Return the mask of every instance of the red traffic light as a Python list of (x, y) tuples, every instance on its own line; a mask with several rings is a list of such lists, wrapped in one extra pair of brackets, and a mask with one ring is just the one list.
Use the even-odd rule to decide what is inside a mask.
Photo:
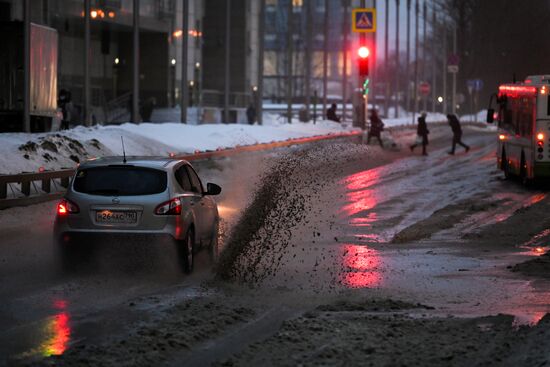
[(358, 54), (359, 58), (363, 59), (368, 58), (370, 53), (369, 49), (365, 46), (360, 46), (358, 50)]
[(357, 63), (358, 61), (358, 66), (359, 76), (364, 77), (368, 76), (369, 74), (369, 59), (370, 51), (368, 47), (364, 46), (360, 46), (357, 51), (358, 56)]

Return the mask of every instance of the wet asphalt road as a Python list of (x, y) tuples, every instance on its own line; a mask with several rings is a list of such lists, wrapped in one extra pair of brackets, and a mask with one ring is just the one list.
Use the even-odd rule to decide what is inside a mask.
[[(535, 322), (550, 309), (545, 301), (550, 295), (546, 281), (533, 282), (506, 272), (506, 266), (532, 255), (529, 251), (520, 251), (512, 247), (484, 249), (462, 246), (462, 235), (507, 218), (517, 209), (545, 199), (545, 192), (527, 190), (513, 183), (503, 182), (495, 169), (494, 134), (467, 131), (464, 138), (473, 148), (468, 154), (447, 155), (446, 130), (442, 130), (438, 141), (436, 130), (429, 157), (411, 156), (405, 146), (399, 151), (382, 151), (373, 146), (372, 157), (360, 165), (344, 165), (341, 174), (335, 175), (317, 195), (306, 215), (307, 224), (293, 229), (292, 241), (275, 269), (272, 263), (259, 264), (271, 272), (258, 285), (264, 288), (301, 290), (318, 294), (338, 289), (371, 290), (382, 296), (413, 300), (436, 307), (443, 313), (467, 316), (503, 312), (515, 314), (520, 322)], [(156, 294), (177, 294), (184, 297), (203, 281), (212, 278), (211, 265), (206, 253), (199, 255), (196, 272), (191, 276), (183, 276), (174, 263), (174, 249), (162, 242), (129, 243), (125, 241), (98, 244), (94, 260), (75, 273), (67, 274), (59, 271), (51, 236), (55, 202), (0, 212), (0, 300), (0, 322), (4, 326), (0, 332), (0, 355), (12, 361), (38, 355), (45, 356), (62, 353), (71, 343), (111, 333), (123, 333), (126, 322), (143, 317), (139, 312), (127, 313), (121, 308), (133, 300)], [(220, 211), (230, 229), (255, 186), (262, 157), (257, 156), (205, 165), (199, 173), (209, 181), (218, 182), (224, 187), (224, 194), (220, 199)], [(468, 200), (474, 203), (485, 200), (501, 203), (461, 218), (457, 227), (434, 222), (430, 238), (410, 241), (405, 237), (399, 244), (391, 243), (396, 235), (432, 216), (434, 212)]]

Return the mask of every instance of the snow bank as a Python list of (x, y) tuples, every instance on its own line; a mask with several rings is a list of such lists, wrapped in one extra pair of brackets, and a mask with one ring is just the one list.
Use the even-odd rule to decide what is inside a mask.
[(73, 167), (80, 161), (96, 156), (122, 155), (121, 135), (124, 139), (126, 155), (157, 155), (166, 156), (171, 153), (192, 153), (196, 151), (213, 150), (238, 146), (279, 141), (296, 138), (334, 134), (353, 130), (349, 127), (330, 121), (319, 121), (315, 124), (311, 123), (298, 123), (288, 124), (276, 115), (266, 114), (266, 125), (218, 124), (192, 125), (173, 122), (169, 123), (145, 123), (139, 124), (127, 123), (115, 126), (78, 127), (70, 130), (53, 133), (0, 133), (0, 174), (9, 174), (36, 171), (41, 167), (50, 170)]

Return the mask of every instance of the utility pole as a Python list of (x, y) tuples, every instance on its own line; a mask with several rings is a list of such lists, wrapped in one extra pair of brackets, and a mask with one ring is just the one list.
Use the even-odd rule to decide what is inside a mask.
[(133, 82), (132, 105), (132, 122), (139, 123), (140, 119), (139, 110), (139, 64), (140, 66), (139, 57), (140, 52), (139, 41), (139, 22), (140, 4), (139, 0), (134, 0), (133, 3)]
[(91, 126), (91, 97), (90, 74), (91, 52), (91, 34), (91, 23), (90, 15), (91, 9), (90, 4), (90, 0), (85, 0), (85, 23), (84, 46), (84, 122), (85, 126)]
[(187, 123), (187, 108), (189, 104), (189, 98), (188, 77), (187, 73), (188, 67), (188, 42), (189, 30), (188, 32), (189, 24), (189, 9), (189, 0), (183, 0), (182, 17), (182, 42), (181, 65), (181, 123)]
[(443, 42), (443, 48), (442, 46), (443, 53), (443, 58), (442, 56), (443, 63), (443, 67), (442, 74), (443, 84), (442, 86), (443, 90), (443, 103), (442, 110), (443, 114), (447, 115), (447, 55), (447, 29), (445, 24), (443, 24), (442, 34)]
[(384, 109), (385, 117), (389, 117), (388, 109), (389, 107), (389, 84), (390, 77), (388, 71), (388, 66), (389, 58), (388, 60), (389, 32), (389, 0), (385, 0), (385, 37), (384, 44), (385, 42), (384, 51), (384, 75), (385, 73), (384, 80), (385, 88)]
[(416, 18), (415, 25), (415, 53), (414, 76), (414, 84), (413, 88), (414, 108), (412, 118), (412, 124), (415, 125), (416, 114), (418, 110), (418, 100), (417, 96), (418, 88), (418, 76), (419, 46), (418, 38), (419, 32), (419, 0), (415, 0), (415, 20)]
[(406, 108), (405, 106), (407, 112), (410, 111), (410, 53), (410, 20), (411, 0), (407, 0), (407, 18), (406, 25), (407, 29), (406, 34), (407, 41), (406, 52), (406, 85), (405, 92)]
[[(373, 46), (371, 51), (372, 53), (372, 58), (371, 56), (372, 62), (372, 69), (371, 67), (372, 72), (371, 83), (373, 87), (371, 88), (374, 94), (375, 80), (377, 77), (377, 46), (376, 48), (377, 40), (377, 32), (373, 32), (372, 35), (372, 46)], [(377, 1), (373, 0), (373, 7), (377, 12)]]
[(288, 5), (287, 33), (287, 86), (287, 120), (289, 124), (292, 123), (292, 83), (292, 72), (293, 60), (292, 62), (293, 54), (293, 1), (289, 0)]
[(343, 51), (342, 49), (343, 57), (343, 73), (342, 84), (343, 106), (342, 118), (341, 120), (343, 123), (346, 119), (347, 95), (347, 86), (348, 82), (347, 77), (348, 45), (348, 35), (349, 31), (348, 18), (348, 11), (350, 0), (344, 0), (344, 4), (343, 29)]
[[(31, 132), (30, 115), (30, 45), (31, 30), (30, 7), (30, 0), (25, 0), (23, 4), (24, 18), (24, 99), (24, 106), (23, 117), (24, 131), (28, 133)], [(85, 2), (89, 4), (89, 0)], [(89, 18), (89, 10), (87, 13)]]
[(231, 47), (230, 43), (231, 39), (231, 0), (226, 0), (226, 7), (225, 42), (225, 68), (224, 103), (224, 122), (229, 124), (230, 120), (230, 113), (229, 109), (230, 101), (230, 84), (231, 80), (230, 75), (230, 53)]
[(431, 48), (432, 66), (432, 89), (431, 93), (432, 105), (432, 113), (436, 112), (437, 85), (436, 69), (436, 53), (435, 49), (436, 25), (436, 14), (435, 3), (432, 8), (432, 37), (433, 39)]
[(396, 0), (396, 35), (395, 50), (396, 54), (395, 61), (396, 59), (395, 82), (395, 90), (394, 94), (395, 98), (394, 109), (395, 107), (394, 117), (397, 118), (399, 117), (399, 93), (400, 89), (399, 88), (400, 65), (399, 58), (399, 19), (400, 1)]
[(306, 12), (306, 41), (305, 48), (306, 46), (305, 55), (305, 96), (306, 118), (308, 122), (310, 118), (311, 91), (311, 65), (312, 43), (312, 26), (313, 18), (312, 14), (313, 0), (305, 0)]
[(265, 36), (265, 0), (260, 0), (259, 23), (259, 27), (258, 31), (259, 35), (259, 48), (258, 71), (257, 98), (256, 108), (257, 112), (257, 116), (258, 124), (261, 125), (263, 124), (263, 85), (264, 63)]
[[(365, 130), (368, 117), (368, 95), (361, 95), (359, 101), (357, 101), (357, 106), (360, 106), (359, 110), (361, 111), (356, 117), (360, 126), (362, 130)], [(360, 33), (359, 36), (360, 42), (360, 46), (365, 46), (366, 36), (364, 33)], [(361, 90), (364, 81), (362, 77), (358, 77), (359, 84), (358, 86)], [(360, 5), (361, 9), (366, 7), (366, 0), (361, 0)], [(354, 92), (354, 96), (358, 95)], [(356, 106), (354, 103), (354, 108)]]
[[(426, 0), (424, 0), (423, 7), (423, 50), (422, 52), (423, 56), (422, 71), (422, 79), (425, 83), (428, 79), (427, 76), (427, 70), (426, 66), (427, 60), (427, 4)], [(427, 97), (425, 94), (423, 97), (423, 110), (427, 112)]]
[(325, 5), (324, 22), (324, 30), (323, 53), (323, 119), (326, 118), (327, 104), (327, 98), (328, 76), (328, 40), (329, 34), (328, 30), (329, 26), (329, 0), (325, 0), (324, 7)]
[[(452, 113), (456, 115), (456, 89), (457, 77), (457, 73), (453, 73), (452, 80)], [(457, 27), (455, 26), (453, 30), (453, 54), (457, 56)]]

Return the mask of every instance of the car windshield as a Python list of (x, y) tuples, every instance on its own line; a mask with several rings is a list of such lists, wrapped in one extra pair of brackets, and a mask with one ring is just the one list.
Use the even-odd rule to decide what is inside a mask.
[(167, 177), (166, 172), (149, 168), (130, 166), (108, 166), (104, 167), (97, 167), (79, 170), (74, 180), (73, 188), (77, 192), (96, 195), (115, 196), (149, 195), (161, 193), (165, 191), (167, 186)]

